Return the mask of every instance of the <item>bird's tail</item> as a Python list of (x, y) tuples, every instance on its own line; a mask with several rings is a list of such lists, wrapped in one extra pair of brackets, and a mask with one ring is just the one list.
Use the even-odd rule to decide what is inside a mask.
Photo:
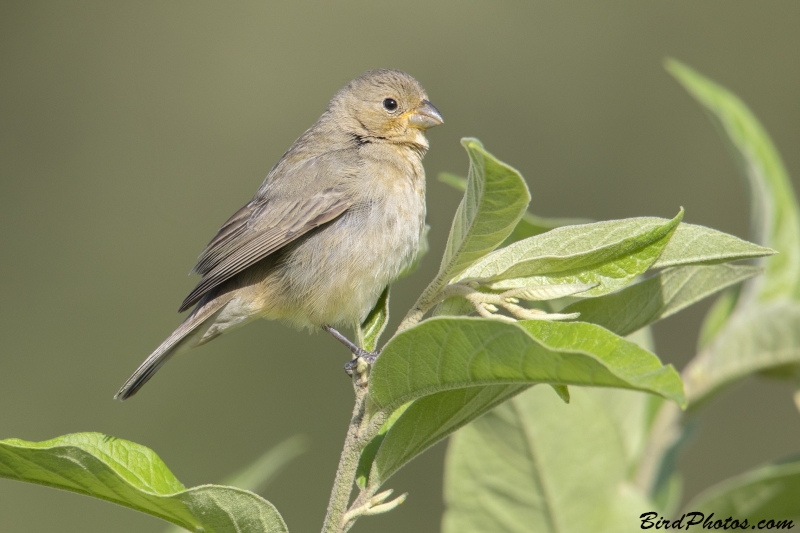
[[(218, 296), (200, 303), (195, 309), (173, 333), (147, 358), (123, 385), (114, 398), (123, 401), (132, 396), (174, 355), (183, 352), (208, 341), (220, 334), (226, 327), (217, 327), (209, 331), (217, 322), (217, 317), (223, 312), (230, 301), (232, 294)], [(240, 325), (229, 322), (225, 325)]]

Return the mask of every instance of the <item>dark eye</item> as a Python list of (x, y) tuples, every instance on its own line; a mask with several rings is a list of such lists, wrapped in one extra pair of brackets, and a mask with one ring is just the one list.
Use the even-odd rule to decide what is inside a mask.
[(385, 109), (391, 112), (396, 110), (398, 106), (397, 102), (393, 99), (391, 98), (387, 98), (383, 100), (382, 104)]

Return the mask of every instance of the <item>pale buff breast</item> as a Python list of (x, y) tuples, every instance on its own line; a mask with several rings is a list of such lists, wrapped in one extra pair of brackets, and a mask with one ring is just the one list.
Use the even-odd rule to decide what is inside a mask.
[(262, 314), (269, 318), (283, 319), (298, 327), (333, 326), (351, 326), (362, 321), (375, 304), (380, 294), (414, 259), (418, 250), (425, 219), (425, 184), (424, 171), (418, 157), (398, 160), (403, 164), (388, 165), (385, 159), (374, 165), (365, 165), (364, 173), (379, 168), (383, 170), (377, 179), (366, 180), (358, 202), (340, 218), (314, 232), (300, 242), (289, 246), (274, 269), (261, 284), (264, 297)]

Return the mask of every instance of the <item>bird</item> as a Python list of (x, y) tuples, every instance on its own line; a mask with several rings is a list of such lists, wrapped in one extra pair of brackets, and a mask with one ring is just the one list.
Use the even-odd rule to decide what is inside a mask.
[(371, 363), (377, 355), (357, 346), (336, 329), (361, 325), (385, 289), (416, 259), (425, 226), (425, 173), (421, 160), (430, 147), (425, 131), (444, 122), (442, 116), (418, 81), (403, 71), (379, 68), (365, 72), (336, 93), (316, 123), (302, 134), (271, 169), (254, 197), (225, 222), (200, 255), (192, 272), (202, 277), (180, 306), (179, 312), (194, 308), (172, 334), (147, 357), (114, 397), (122, 401), (134, 395), (172, 356), (198, 346), (258, 318), (278, 320), (300, 329), (325, 330), (347, 346), (355, 358), (363, 356)]

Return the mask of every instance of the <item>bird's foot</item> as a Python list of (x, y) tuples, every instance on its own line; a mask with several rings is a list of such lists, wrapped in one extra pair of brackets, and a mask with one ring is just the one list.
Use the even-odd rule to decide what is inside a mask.
[(372, 366), (379, 355), (381, 351), (369, 352), (359, 348), (357, 352), (353, 351), (354, 358), (344, 365), (344, 369), (347, 374), (352, 377), (356, 373), (363, 374), (369, 366)]

